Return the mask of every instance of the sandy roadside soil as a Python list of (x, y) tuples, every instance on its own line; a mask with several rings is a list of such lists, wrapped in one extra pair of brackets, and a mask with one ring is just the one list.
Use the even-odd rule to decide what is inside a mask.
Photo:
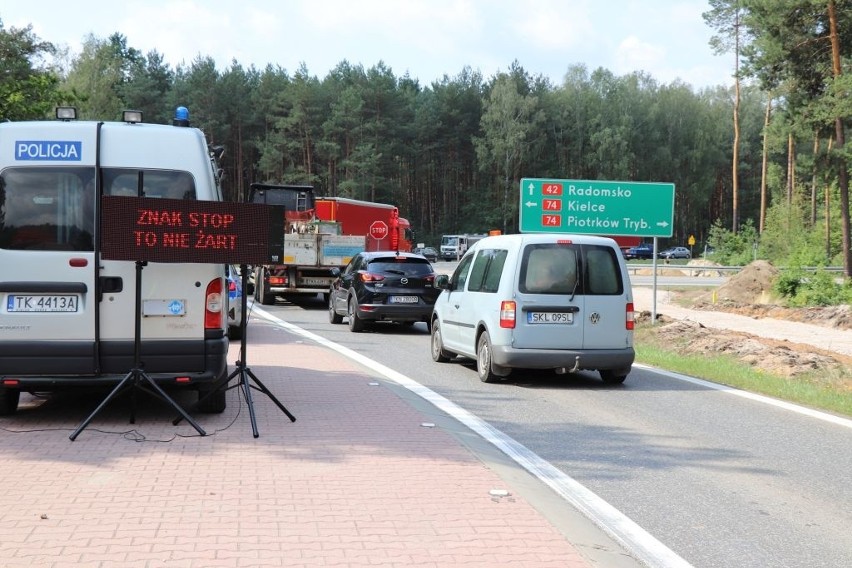
[[(729, 313), (687, 309), (671, 303), (670, 293), (663, 290), (657, 290), (655, 311), (658, 316), (662, 314), (674, 319), (687, 320), (699, 323), (709, 328), (737, 331), (771, 339), (809, 345), (827, 351), (852, 356), (852, 331), (770, 318), (757, 318)], [(654, 307), (654, 290), (650, 287), (633, 286), (634, 306), (637, 313), (643, 311), (651, 312)]]

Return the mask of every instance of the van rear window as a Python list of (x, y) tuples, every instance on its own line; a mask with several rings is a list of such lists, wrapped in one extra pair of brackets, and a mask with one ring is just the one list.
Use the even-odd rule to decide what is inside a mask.
[(94, 168), (9, 168), (0, 173), (0, 248), (12, 250), (94, 251), (95, 199)]
[(138, 196), (140, 183), (142, 187), (142, 197), (163, 198), (193, 200), (197, 199), (195, 184), (192, 175), (187, 172), (167, 170), (142, 170), (134, 169), (104, 168), (103, 173), (103, 195), (122, 196)]
[[(50, 167), (13, 167), (0, 172), (0, 248), (10, 250), (93, 251), (95, 239), (95, 208), (97, 200), (95, 192), (95, 168), (89, 167), (64, 168)], [(104, 195), (137, 196), (141, 185), (144, 196), (196, 200), (196, 189), (193, 176), (185, 171), (102, 168), (102, 186)]]
[(623, 284), (616, 254), (611, 247), (592, 245), (569, 245), (553, 243), (543, 243), (528, 246), (524, 249), (518, 287), (522, 293), (542, 294), (615, 295), (623, 293)]

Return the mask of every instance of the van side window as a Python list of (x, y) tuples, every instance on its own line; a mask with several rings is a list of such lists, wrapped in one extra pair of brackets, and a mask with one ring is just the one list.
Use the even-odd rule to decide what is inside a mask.
[(497, 292), (504, 265), (508, 254), (508, 250), (492, 249), (480, 250), (471, 270), (468, 285), (468, 291), (477, 291), (493, 293)]
[(135, 196), (139, 195), (140, 173), (143, 193), (144, 197), (190, 200), (196, 200), (196, 191), (193, 176), (187, 172), (167, 170), (144, 170), (111, 168), (103, 170), (103, 195), (122, 196)]
[(463, 290), (468, 277), (468, 270), (475, 255), (471, 254), (464, 257), (460, 262), (453, 274), (450, 280), (452, 290)]
[(585, 293), (597, 295), (617, 295), (623, 293), (623, 285), (617, 259), (613, 250), (609, 247), (595, 246), (588, 246), (586, 250), (586, 273), (587, 277)]
[(554, 243), (528, 245), (524, 251), (519, 286), (519, 290), (524, 293), (547, 294), (573, 294), (577, 289), (578, 247)]
[(0, 248), (14, 250), (93, 251), (95, 218), (94, 168), (7, 168), (0, 176)]

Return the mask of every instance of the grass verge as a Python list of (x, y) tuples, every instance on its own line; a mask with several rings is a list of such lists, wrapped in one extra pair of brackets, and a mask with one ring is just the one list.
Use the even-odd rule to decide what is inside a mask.
[(731, 356), (683, 353), (675, 350), (656, 335), (654, 327), (650, 325), (638, 325), (635, 334), (636, 361), (640, 363), (769, 396), (806, 406), (846, 416), (852, 418), (852, 372), (846, 368), (830, 371), (821, 370), (799, 375), (793, 378), (767, 373)]

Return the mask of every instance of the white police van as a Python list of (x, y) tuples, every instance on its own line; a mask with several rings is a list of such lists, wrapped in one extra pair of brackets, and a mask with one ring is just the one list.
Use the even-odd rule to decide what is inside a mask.
[[(221, 201), (218, 168), (202, 132), (189, 126), (187, 110), (180, 106), (172, 125), (142, 124), (141, 113), (125, 112), (123, 122), (74, 121), (74, 109), (57, 108), (57, 120), (0, 123), (0, 415), (15, 413), (21, 392), (50, 391), (65, 387), (115, 385), (135, 367), (136, 261), (105, 259), (100, 256), (101, 194)], [(141, 271), (141, 362), (143, 371), (161, 387), (176, 386), (195, 389), (203, 399), (213, 383), (227, 372), (227, 286), (222, 264), (147, 263)], [(203, 400), (202, 412), (222, 412), (225, 407), (224, 390)]]
[(462, 259), (452, 275), (439, 275), (434, 282), (442, 291), (434, 305), (431, 330), (431, 355), (436, 362), (445, 362), (459, 355), (477, 360), (478, 377), (484, 382), (492, 382), (518, 368), (553, 369), (559, 374), (594, 369), (606, 383), (622, 383), (630, 372), (635, 356), (633, 341), (634, 320), (632, 290), (624, 259), (614, 239), (594, 236), (551, 234), (518, 234), (487, 237), (477, 242)]

